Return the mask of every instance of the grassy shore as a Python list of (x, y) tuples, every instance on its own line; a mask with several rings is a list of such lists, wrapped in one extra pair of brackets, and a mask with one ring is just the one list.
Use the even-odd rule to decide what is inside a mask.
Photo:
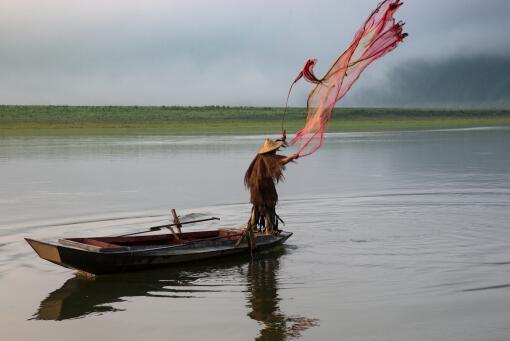
[[(283, 108), (261, 107), (223, 107), (219, 106), (197, 107), (153, 107), (131, 106), (0, 106), (0, 135), (39, 134), (127, 134), (237, 134), (276, 133), (280, 131)], [(510, 126), (510, 109), (416, 109), (364, 108), (339, 108), (334, 111), (328, 132), (351, 131), (369, 131), (472, 127), (483, 126)], [(286, 127), (290, 133), (302, 128), (307, 114), (305, 108), (290, 108), (287, 113)]]

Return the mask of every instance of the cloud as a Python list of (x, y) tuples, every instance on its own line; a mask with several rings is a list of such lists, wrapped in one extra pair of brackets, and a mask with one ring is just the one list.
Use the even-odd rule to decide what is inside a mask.
[[(317, 73), (322, 74), (347, 46), (358, 28), (376, 4), (375, 0), (272, 1), (264, 0), (246, 0), (241, 7), (238, 2), (223, 0), (219, 1), (115, 0), (45, 0), (0, 0), (3, 9), (0, 15), (0, 104), (119, 104), (158, 105), (282, 105), (290, 82), (308, 58), (318, 58)], [(402, 46), (370, 67), (362, 77), (363, 85), (376, 84), (384, 78), (380, 75), (407, 60), (420, 57), (433, 59), (476, 54), (503, 55), (509, 52), (508, 37), (510, 23), (506, 18), (510, 5), (507, 0), (459, 0), (419, 2), (408, 0), (397, 16), (404, 19), (410, 36)], [(291, 105), (304, 105), (309, 86), (299, 85), (291, 101)]]

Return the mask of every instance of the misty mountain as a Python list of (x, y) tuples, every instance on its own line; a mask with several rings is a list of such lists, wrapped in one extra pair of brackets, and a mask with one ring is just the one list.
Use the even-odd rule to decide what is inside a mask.
[(486, 107), (502, 107), (510, 105), (510, 56), (476, 56), (432, 61), (422, 60), (411, 60), (400, 64), (392, 68), (386, 75), (384, 82), (373, 83), (353, 90), (352, 95), (349, 99), (349, 104), (353, 103), (361, 105), (376, 106), (432, 106), (465, 107), (469, 106)]

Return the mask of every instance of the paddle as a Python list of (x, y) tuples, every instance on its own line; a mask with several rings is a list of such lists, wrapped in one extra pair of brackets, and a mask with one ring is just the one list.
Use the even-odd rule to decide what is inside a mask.
[(210, 217), (212, 218), (201, 219), (184, 222), (169, 224), (162, 225), (151, 227), (147, 230), (138, 232), (131, 233), (117, 236), (118, 237), (122, 237), (135, 235), (149, 232), (158, 231), (164, 228), (170, 228), (174, 226), (189, 224), (207, 221), (216, 220), (220, 220), (220, 218), (216, 217)]

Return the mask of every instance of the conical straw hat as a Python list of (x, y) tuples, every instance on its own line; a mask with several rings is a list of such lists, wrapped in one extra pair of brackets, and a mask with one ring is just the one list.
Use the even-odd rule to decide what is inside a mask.
[(270, 139), (266, 138), (264, 142), (264, 143), (263, 147), (259, 150), (258, 154), (263, 154), (268, 153), (274, 151), (278, 149), (285, 144), (284, 143), (283, 141), (274, 141)]

